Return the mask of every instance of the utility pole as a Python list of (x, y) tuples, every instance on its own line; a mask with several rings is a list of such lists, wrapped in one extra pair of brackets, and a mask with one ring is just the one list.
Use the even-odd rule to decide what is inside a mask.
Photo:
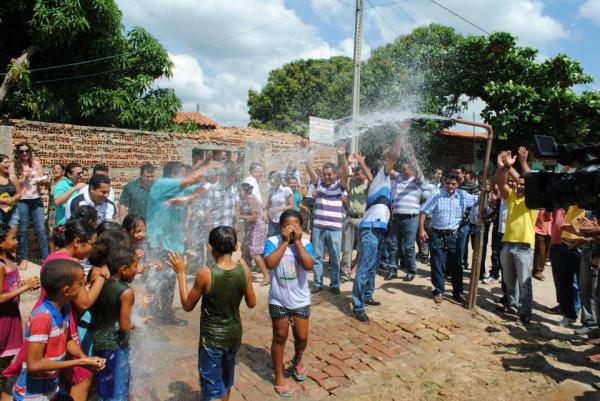
[(354, 41), (354, 53), (353, 57), (354, 67), (352, 101), (352, 124), (351, 153), (356, 153), (358, 150), (358, 138), (356, 126), (359, 114), (360, 92), (360, 77), (361, 55), (361, 38), (362, 34), (361, 30), (362, 22), (362, 14), (363, 4), (362, 0), (356, 0), (355, 30)]

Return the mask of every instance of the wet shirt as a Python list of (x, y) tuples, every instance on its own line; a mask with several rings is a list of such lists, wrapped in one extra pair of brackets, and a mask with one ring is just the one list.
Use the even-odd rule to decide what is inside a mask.
[(422, 190), (421, 188), (422, 182), (420, 178), (413, 176), (405, 179), (399, 176), (396, 184), (393, 202), (393, 214), (403, 214), (414, 215), (419, 213), (420, 209), (420, 202)]
[(478, 201), (478, 197), (457, 188), (451, 196), (444, 187), (438, 193), (429, 198), (422, 207), (421, 211), (426, 215), (431, 217), (432, 228), (440, 230), (457, 230), (463, 218), (466, 208), (471, 207)]
[(532, 249), (535, 244), (535, 224), (539, 211), (528, 209), (525, 203), (525, 197), (517, 195), (513, 190), (506, 199), (506, 203), (508, 207), (508, 213), (506, 219), (506, 226), (502, 241), (507, 243), (528, 244)]
[(344, 209), (342, 200), (344, 189), (341, 179), (334, 182), (327, 187), (320, 177), (317, 183), (317, 192), (315, 204), (314, 217), (313, 226), (328, 229), (335, 231), (341, 231), (343, 226), (344, 216)]
[(128, 214), (134, 214), (142, 217), (146, 220), (147, 212), (147, 207), (150, 191), (143, 187), (139, 179), (139, 178), (125, 185), (119, 200), (119, 203), (128, 208)]
[(271, 188), (270, 191), (270, 198), (269, 196), (270, 204), (269, 217), (271, 221), (275, 223), (279, 223), (280, 217), (284, 210), (275, 211), (272, 209), (277, 208), (287, 207), (289, 197), (293, 194), (291, 188), (281, 185), (277, 188)]
[(391, 181), (389, 175), (386, 175), (383, 167), (382, 166), (368, 188), (367, 206), (366, 204), (367, 210), (360, 223), (360, 228), (379, 228), (386, 231), (390, 216), (390, 212), (389, 208), (391, 203)]
[(366, 179), (360, 182), (353, 178), (350, 178), (348, 186), (348, 214), (351, 216), (363, 216), (366, 210), (367, 201), (369, 189), (369, 183)]
[(120, 329), (120, 317), (121, 303), (120, 298), (124, 291), (129, 289), (128, 283), (120, 280), (110, 279), (105, 282), (97, 300), (91, 308), (92, 322), (94, 329), (94, 349), (100, 351), (109, 351), (128, 347), (128, 333)]

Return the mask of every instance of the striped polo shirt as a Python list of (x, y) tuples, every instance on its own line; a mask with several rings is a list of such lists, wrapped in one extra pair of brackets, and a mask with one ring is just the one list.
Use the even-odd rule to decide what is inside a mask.
[(314, 218), (313, 225), (316, 227), (329, 229), (335, 231), (341, 231), (343, 227), (344, 213), (344, 209), (342, 199), (344, 188), (341, 182), (339, 179), (328, 187), (326, 187), (320, 177), (317, 183), (317, 194), (315, 204)]
[(402, 177), (398, 177), (394, 197), (392, 209), (394, 214), (403, 214), (414, 215), (419, 214), (421, 205), (420, 202), (422, 190), (422, 182), (417, 176), (413, 176), (407, 179), (402, 179)]

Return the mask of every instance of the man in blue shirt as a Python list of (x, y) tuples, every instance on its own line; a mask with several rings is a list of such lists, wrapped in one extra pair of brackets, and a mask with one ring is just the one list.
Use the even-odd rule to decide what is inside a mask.
[[(445, 188), (429, 198), (421, 210), (419, 225), (419, 238), (423, 241), (428, 241), (431, 257), (431, 273), (432, 283), (434, 287), (433, 298), (436, 303), (442, 303), (445, 289), (444, 282), (444, 273), (446, 269), (451, 275), (453, 290), (453, 299), (464, 304), (462, 275), (463, 271), (461, 264), (458, 236), (458, 230), (466, 208), (471, 207), (478, 201), (478, 197), (457, 188), (459, 184), (459, 177), (453, 174), (447, 177), (445, 181)], [(428, 215), (431, 219), (431, 235), (429, 236), (425, 229), (425, 222)]]

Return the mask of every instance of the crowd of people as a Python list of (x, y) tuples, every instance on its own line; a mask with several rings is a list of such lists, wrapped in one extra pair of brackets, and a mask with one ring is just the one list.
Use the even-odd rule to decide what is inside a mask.
[[(309, 157), (306, 161), (307, 178), (302, 176), (293, 160), (285, 169), (268, 172), (268, 188), (261, 188), (266, 171), (260, 162), (251, 162), (247, 177), (239, 183), (238, 155), (234, 152), (204, 152), (191, 167), (177, 161), (166, 162), (158, 179), (155, 165), (143, 164), (138, 178), (125, 186), (117, 202), (107, 166), (95, 165), (89, 178), (79, 162), (53, 166), (47, 175), (28, 143), (16, 144), (14, 158), (0, 154), (0, 278), (4, 282), (0, 294), (0, 400), (85, 400), (95, 391), (99, 400), (127, 400), (130, 396), (130, 365), (129, 336), (138, 324), (185, 326), (188, 322), (177, 317), (172, 308), (177, 288), (183, 309), (191, 312), (202, 298), (199, 358), (199, 371), (203, 400), (228, 399), (234, 378), (235, 357), (242, 340), (240, 306), (242, 299), (250, 309), (257, 304), (251, 269), (261, 273), (260, 285), (269, 286), (267, 305), (273, 328), (272, 346), (275, 392), (284, 398), (292, 395), (285, 378), (284, 351), (291, 324), (295, 346), (289, 373), (301, 383), (307, 376), (302, 359), (308, 341), (311, 298), (324, 291), (326, 266), (330, 294), (341, 297), (340, 285), (353, 280), (351, 299), (354, 318), (369, 324), (366, 308), (381, 305), (374, 297), (377, 272), (387, 281), (398, 280), (398, 272), (405, 269), (404, 282), (412, 282), (418, 273), (417, 260), (430, 265), (433, 302), (444, 303), (446, 280), (452, 284), (451, 299), (463, 304), (463, 272), (470, 267), (468, 247), (484, 241), (480, 278), (485, 285), (502, 285), (503, 296), (497, 300), (501, 313), (517, 315), (525, 326), (531, 322), (533, 305), (532, 279), (545, 280), (544, 271), (549, 258), (556, 291), (557, 306), (550, 310), (563, 315), (560, 326), (571, 327), (581, 315), (581, 321), (575, 332), (600, 343), (597, 315), (600, 226), (591, 212), (572, 206), (567, 209), (529, 210), (525, 203), (523, 174), (530, 171), (527, 149), (500, 152), (493, 176), (485, 183), (479, 174), (459, 166), (448, 172), (434, 168), (426, 179), (411, 145), (400, 134), (368, 164), (361, 154), (348, 154), (344, 145), (337, 149), (337, 158), (317, 168)], [(31, 222), (42, 261), (40, 276), (21, 281), (19, 271), (28, 267)], [(41, 292), (23, 333), (18, 296), (41, 287)], [(487, 208), (479, 212), (480, 196), (488, 196)], [(491, 235), (490, 272), (486, 252)], [(49, 193), (48, 211), (41, 199)]]

